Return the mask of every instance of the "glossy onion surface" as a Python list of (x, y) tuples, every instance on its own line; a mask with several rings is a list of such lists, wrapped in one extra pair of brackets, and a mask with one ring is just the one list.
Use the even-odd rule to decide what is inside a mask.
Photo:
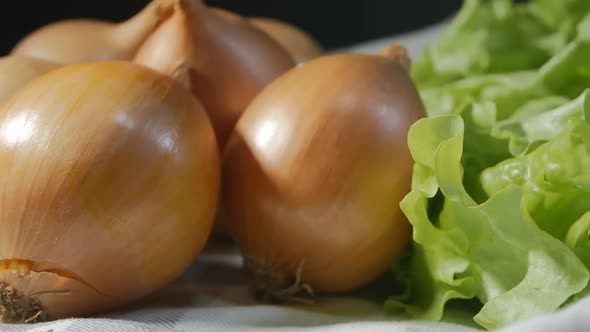
[(189, 75), (184, 75), (183, 79), (190, 87), (193, 93), (203, 104), (211, 119), (217, 134), (219, 145), (223, 147), (240, 115), (262, 88), (295, 65), (294, 61), (288, 52), (270, 37), (250, 24), (240, 16), (227, 12), (208, 8), (199, 0), (178, 0), (174, 14), (157, 29), (140, 49), (134, 61), (169, 75), (177, 76), (179, 70), (184, 73), (187, 68)]
[(219, 158), (214, 133), (204, 109), (188, 92), (171, 79), (141, 66), (122, 62), (100, 62), (64, 67), (36, 79), (0, 109), (0, 252), (0, 285), (12, 287), (40, 307), (50, 317), (76, 316), (109, 310), (150, 293), (175, 279), (191, 264), (203, 246), (212, 228), (219, 188)]
[(304, 263), (300, 279), (318, 292), (337, 292), (355, 289), (380, 275), (397, 259), (409, 241), (410, 227), (399, 207), (399, 202), (409, 190), (413, 163), (405, 141), (411, 124), (424, 115), (424, 109), (417, 92), (404, 67), (396, 62), (380, 56), (338, 54), (319, 58), (306, 63), (282, 76), (264, 89), (250, 105), (238, 123), (224, 155), (223, 182), (224, 201), (230, 229), (246, 260), (247, 267), (254, 273), (257, 290), (272, 292), (292, 282), (298, 268)]
[(6, 56), (0, 58), (0, 105), (7, 99), (11, 97), (16, 91), (33, 79), (39, 76), (59, 67), (59, 65), (54, 63), (39, 59), (25, 56)]

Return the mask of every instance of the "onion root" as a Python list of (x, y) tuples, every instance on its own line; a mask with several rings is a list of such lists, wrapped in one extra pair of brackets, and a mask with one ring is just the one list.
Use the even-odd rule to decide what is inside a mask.
[(0, 323), (9, 324), (36, 323), (44, 322), (50, 320), (39, 300), (28, 296), (26, 296), (11, 286), (0, 282)]
[(245, 259), (245, 269), (250, 273), (253, 278), (252, 287), (255, 295), (261, 302), (282, 303), (313, 304), (315, 293), (311, 285), (303, 281), (301, 277), (305, 266), (305, 259), (302, 259), (299, 263), (293, 278), (286, 278), (277, 274), (271, 270), (266, 268), (260, 264), (256, 264), (253, 260)]

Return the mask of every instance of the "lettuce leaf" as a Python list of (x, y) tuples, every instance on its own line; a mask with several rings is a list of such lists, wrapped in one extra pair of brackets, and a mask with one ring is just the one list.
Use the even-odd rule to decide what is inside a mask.
[[(581, 6), (571, 6), (548, 12), (546, 10), (556, 6), (556, 0), (540, 1), (534, 6), (523, 4), (515, 4), (509, 0), (488, 1), (484, 0), (466, 0), (460, 12), (440, 38), (426, 50), (424, 56), (413, 66), (412, 73), (418, 85), (422, 87), (436, 85), (479, 74), (518, 71), (536, 68), (544, 63), (571, 40), (575, 34), (576, 26), (581, 18), (572, 16), (570, 12), (578, 13)], [(577, 4), (584, 1), (576, 1)], [(570, 18), (566, 22), (565, 17)]]
[(486, 193), (492, 196), (509, 185), (517, 185), (523, 189), (525, 206), (538, 226), (546, 232), (565, 243), (566, 235), (579, 236), (570, 232), (571, 226), (579, 220), (586, 212), (590, 211), (590, 126), (582, 119), (571, 117), (564, 132), (541, 146), (529, 154), (505, 160), (492, 167), (485, 170), (481, 175), (481, 183)]
[(448, 29), (413, 66), (412, 73), (429, 115), (413, 125), (408, 136), (408, 144), (415, 162), (411, 190), (399, 205), (413, 227), (413, 245), (408, 255), (393, 267), (394, 275), (403, 282), (404, 292), (389, 299), (385, 305), (388, 310), (403, 310), (420, 319), (441, 320), (448, 300), (475, 299), (482, 304), (473, 319), (483, 327), (492, 328), (555, 310), (590, 293), (590, 116), (590, 0), (530, 0), (523, 4), (506, 0), (466, 0), (462, 9)]
[(429, 116), (458, 113), (466, 105), (476, 102), (487, 101), (495, 103), (499, 111), (498, 118), (503, 119), (508, 118), (519, 112), (521, 107), (525, 107), (529, 103), (538, 99), (553, 98), (559, 97), (569, 99), (574, 98), (590, 86), (590, 38), (580, 36), (572, 41), (546, 63), (536, 70), (509, 72), (511, 73), (478, 75), (435, 86), (420, 89), (420, 93), (425, 105)]
[[(409, 146), (416, 162), (412, 190), (401, 203), (402, 209), (413, 226), (414, 249), (409, 266), (411, 280), (404, 298), (394, 297), (385, 304), (389, 310), (404, 309), (411, 314), (423, 319), (441, 319), (446, 301), (477, 297), (484, 305), (474, 319), (483, 327), (492, 328), (554, 310), (587, 286), (589, 273), (585, 265), (567, 245), (538, 226), (528, 209), (527, 191), (520, 184), (504, 182), (484, 188), (494, 194), (482, 204), (477, 203), (466, 190), (463, 183), (463, 158), (465, 134), (465, 121), (459, 115), (444, 115), (416, 122), (409, 134)], [(562, 136), (572, 138), (581, 130), (590, 136), (590, 125), (585, 127)], [(544, 150), (539, 147), (534, 153), (539, 153)], [(487, 174), (494, 171), (490, 169), (482, 173)], [(564, 155), (573, 151), (561, 151)]]

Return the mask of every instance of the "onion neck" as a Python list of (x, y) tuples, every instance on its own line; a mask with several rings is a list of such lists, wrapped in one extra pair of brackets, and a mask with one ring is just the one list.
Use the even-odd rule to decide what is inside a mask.
[(379, 53), (379, 56), (386, 58), (397, 63), (401, 66), (407, 71), (409, 72), (411, 65), (411, 60), (407, 52), (406, 48), (398, 44), (391, 44), (388, 46)]
[(113, 31), (113, 39), (117, 45), (130, 49), (135, 53), (150, 35), (151, 33), (155, 31), (160, 24), (173, 14), (175, 0), (152, 0), (146, 7), (133, 17), (122, 23), (116, 25)]
[(202, 0), (176, 0), (179, 6), (185, 10), (192, 11), (202, 11), (207, 10), (207, 6), (204, 4)]
[(47, 321), (49, 318), (39, 300), (22, 294), (22, 293), (11, 286), (0, 282), (0, 323), (9, 324), (37, 323)]
[(184, 23), (186, 31), (192, 31), (197, 26), (202, 23), (203, 19), (207, 13), (208, 9), (204, 3), (200, 0), (174, 0), (174, 12), (173, 17), (177, 16), (181, 18)]

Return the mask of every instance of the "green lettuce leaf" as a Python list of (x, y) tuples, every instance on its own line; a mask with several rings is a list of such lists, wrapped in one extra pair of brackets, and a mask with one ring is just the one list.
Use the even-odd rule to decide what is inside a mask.
[(537, 70), (521, 71), (499, 74), (489, 74), (473, 76), (448, 83), (420, 89), (420, 93), (429, 116), (458, 113), (464, 106), (475, 102), (488, 101), (495, 103), (499, 112), (497, 116), (501, 119), (509, 118), (519, 112), (521, 108), (538, 99), (557, 98), (571, 99), (577, 96), (590, 86), (590, 38), (580, 37), (574, 40)]
[[(580, 18), (567, 15), (581, 8), (574, 6), (556, 11), (552, 14), (543, 12), (556, 1), (542, 1), (535, 6), (516, 4), (509, 0), (488, 1), (484, 0), (466, 0), (461, 10), (441, 37), (425, 51), (424, 56), (413, 66), (412, 73), (418, 85), (422, 87), (436, 85), (479, 74), (518, 71), (537, 68), (544, 63), (574, 37), (575, 28)], [(566, 23), (563, 16), (570, 18)]]
[[(544, 144), (528, 155), (506, 160), (493, 167), (482, 172), (481, 181), (485, 191), (491, 195), (515, 184), (523, 188), (523, 198), (527, 211), (539, 227), (549, 234), (567, 244), (587, 267), (590, 267), (590, 142), (590, 125), (578, 116), (570, 117), (566, 129), (552, 140)], [(588, 288), (581, 294), (577, 294), (577, 297), (587, 294)]]
[(409, 130), (408, 143), (415, 162), (411, 191), (400, 204), (413, 228), (413, 246), (408, 255), (394, 266), (394, 274), (403, 281), (405, 292), (390, 299), (385, 306), (390, 310), (402, 309), (419, 318), (437, 320), (445, 314), (446, 302), (455, 299), (475, 299), (482, 304), (473, 320), (488, 329), (555, 310), (590, 293), (590, 124), (590, 0), (531, 0), (521, 3), (505, 0), (466, 0), (460, 12), (443, 35), (414, 64), (411, 73), (426, 107), (428, 118), (419, 121)]
[(409, 145), (416, 163), (412, 190), (401, 203), (402, 209), (413, 226), (414, 249), (409, 268), (412, 279), (404, 298), (391, 298), (386, 305), (389, 310), (404, 309), (413, 315), (425, 319), (440, 319), (447, 300), (477, 297), (484, 305), (474, 319), (484, 327), (493, 328), (516, 320), (530, 317), (555, 310), (572, 296), (585, 288), (589, 278), (588, 270), (576, 255), (566, 245), (537, 226), (527, 210), (522, 187), (512, 184), (500, 188), (484, 203), (479, 204), (467, 192), (463, 183), (463, 159), (465, 132), (465, 123), (459, 115), (447, 115), (419, 121), (412, 128), (409, 134)]
[(557, 1), (553, 0), (532, 0), (529, 6), (531, 12), (534, 15), (547, 26), (555, 30), (561, 31), (563, 33), (570, 36), (575, 33), (576, 28), (580, 21), (584, 19), (590, 11), (590, 2), (583, 0), (561, 0)]
[(551, 97), (534, 101), (522, 108), (509, 119), (498, 123), (499, 131), (510, 132), (514, 141), (518, 140), (526, 145), (519, 150), (515, 150), (516, 154), (535, 142), (546, 141), (551, 139), (562, 133), (567, 127), (572, 117), (585, 118), (585, 111), (590, 109), (590, 90), (586, 90), (585, 92), (573, 101), (569, 101), (560, 97)]
[(542, 145), (529, 154), (505, 160), (482, 172), (481, 179), (482, 186), (488, 195), (493, 195), (507, 186), (515, 184), (523, 188), (525, 205), (528, 211), (539, 227), (556, 238), (564, 242), (571, 226), (590, 209), (590, 126), (582, 119), (575, 117), (570, 117), (567, 129), (553, 139)]

